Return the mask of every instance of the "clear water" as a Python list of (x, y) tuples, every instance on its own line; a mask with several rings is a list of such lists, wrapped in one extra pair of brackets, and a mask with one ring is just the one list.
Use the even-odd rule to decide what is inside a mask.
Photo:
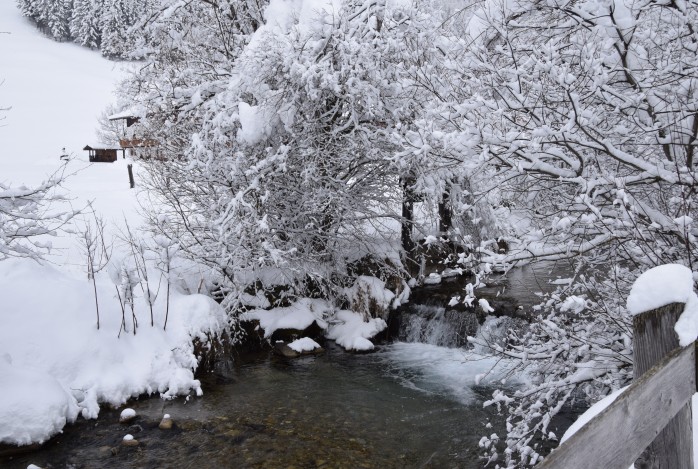
[[(488, 421), (497, 422), (499, 418), (480, 404), (492, 390), (473, 385), (473, 376), (482, 366), (468, 363), (460, 350), (419, 344), (394, 344), (368, 355), (349, 354), (331, 346), (324, 355), (288, 361), (265, 354), (234, 368), (226, 377), (211, 375), (204, 376), (205, 395), (201, 398), (172, 400), (146, 399), (129, 403), (140, 415), (133, 425), (119, 425), (119, 411), (104, 409), (97, 421), (81, 421), (69, 427), (40, 451), (5, 461), (1, 467), (25, 469), (30, 462), (43, 467), (66, 468), (120, 468), (309, 467), (384, 468), (401, 467), (468, 468), (481, 467), (477, 443), (481, 436), (492, 431), (483, 427)], [(168, 431), (156, 428), (164, 413), (170, 413), (177, 427)], [(128, 432), (141, 442), (138, 448), (121, 447), (120, 440)]]

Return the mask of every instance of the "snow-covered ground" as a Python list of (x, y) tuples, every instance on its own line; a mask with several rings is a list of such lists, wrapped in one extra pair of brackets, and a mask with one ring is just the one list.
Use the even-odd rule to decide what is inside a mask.
[(206, 296), (173, 294), (170, 300), (167, 329), (163, 330), (166, 307), (166, 295), (160, 294), (154, 305), (155, 326), (151, 328), (149, 308), (142, 297), (134, 303), (139, 325), (134, 336), (130, 307), (126, 315), (127, 330), (119, 335), (122, 314), (114, 285), (106, 278), (97, 283), (100, 312), (100, 330), (96, 329), (95, 299), (91, 283), (65, 275), (55, 268), (24, 260), (9, 260), (0, 264), (0, 298), (4, 299), (0, 314), (0, 377), (0, 442), (23, 444), (45, 440), (80, 413), (86, 418), (97, 418), (100, 403), (122, 404), (132, 397), (144, 394), (160, 393), (165, 399), (193, 391), (200, 395), (202, 390), (192, 371), (197, 364), (192, 341), (195, 337), (206, 342), (208, 332), (221, 330), (225, 323), (225, 314), (218, 304)]
[[(100, 402), (118, 405), (143, 393), (160, 393), (165, 397), (202, 391), (192, 372), (196, 365), (192, 341), (196, 337), (202, 340), (221, 330), (226, 319), (221, 308), (207, 296), (180, 294), (173, 287), (168, 310), (165, 278), (158, 278), (159, 292), (154, 308), (155, 327), (151, 327), (149, 309), (136, 285), (135, 309), (140, 326), (134, 336), (130, 308), (127, 315), (128, 332), (119, 334), (122, 312), (115, 285), (105, 271), (98, 274), (97, 285), (101, 327), (97, 331), (93, 285), (86, 277), (86, 262), (73, 236), (64, 234), (52, 243), (56, 248), (49, 258), (52, 264), (14, 259), (0, 263), (0, 443), (22, 444), (44, 441), (81, 414), (86, 418), (97, 417)], [(0, 124), (0, 182), (13, 186), (37, 184), (65, 164), (58, 158), (64, 152), (72, 156), (65, 169), (70, 175), (63, 188), (75, 208), (85, 207), (89, 201), (107, 223), (107, 242), (117, 230), (117, 225), (127, 218), (132, 227), (140, 224), (137, 208), (138, 191), (129, 189), (126, 161), (90, 164), (83, 146), (96, 141), (97, 118), (113, 99), (112, 92), (124, 65), (106, 60), (97, 53), (72, 44), (60, 44), (43, 37), (30, 23), (21, 17), (13, 0), (0, 1), (0, 108), (9, 108)], [(164, 332), (164, 315), (169, 310), (167, 328)]]

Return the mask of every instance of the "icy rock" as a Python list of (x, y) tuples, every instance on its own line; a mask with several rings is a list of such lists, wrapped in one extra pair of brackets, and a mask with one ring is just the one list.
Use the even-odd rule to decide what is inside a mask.
[(305, 338), (298, 339), (288, 344), (281, 341), (277, 341), (274, 346), (274, 352), (277, 354), (287, 358), (294, 358), (307, 355), (324, 353), (324, 349), (318, 344), (310, 338), (304, 337)]
[(173, 426), (173, 421), (170, 416), (169, 414), (165, 414), (165, 415), (159, 424), (159, 428), (163, 430), (168, 430), (172, 428)]
[(134, 420), (137, 416), (136, 411), (130, 408), (126, 408), (121, 412), (119, 420), (120, 423), (129, 423)]
[(288, 346), (293, 350), (301, 354), (317, 352), (322, 350), (321, 346), (316, 342), (310, 338), (304, 337), (291, 342)]

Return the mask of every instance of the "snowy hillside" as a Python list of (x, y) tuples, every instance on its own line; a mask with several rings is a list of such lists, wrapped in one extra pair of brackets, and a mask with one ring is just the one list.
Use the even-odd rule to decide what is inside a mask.
[[(116, 83), (123, 75), (126, 64), (108, 61), (95, 52), (74, 44), (57, 42), (43, 37), (29, 21), (22, 17), (12, 0), (0, 3), (0, 55), (3, 59), (0, 69), (0, 108), (9, 108), (0, 124), (0, 181), (15, 186), (22, 184), (36, 184), (61, 167), (62, 163), (59, 157), (64, 151), (72, 157), (67, 169), (68, 173), (77, 172), (67, 182), (66, 187), (77, 208), (92, 200), (96, 209), (108, 220), (120, 220), (127, 215), (133, 224), (138, 224), (134, 217), (137, 191), (129, 189), (126, 162), (122, 159), (113, 164), (89, 164), (86, 152), (81, 149), (87, 144), (96, 142), (97, 119), (107, 105), (114, 101), (113, 90)], [(56, 262), (74, 264), (78, 262), (75, 248), (70, 240), (52, 240), (57, 248), (71, 248), (71, 252), (57, 252)]]

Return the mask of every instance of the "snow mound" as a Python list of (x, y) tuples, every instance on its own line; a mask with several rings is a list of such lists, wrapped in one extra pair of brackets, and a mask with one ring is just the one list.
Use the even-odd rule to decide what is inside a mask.
[(426, 285), (432, 285), (441, 283), (442, 279), (441, 275), (437, 273), (430, 273), (429, 276), (424, 279), (423, 283)]
[(279, 329), (292, 329), (303, 330), (312, 325), (313, 322), (317, 322), (318, 326), (323, 329), (327, 329), (327, 323), (324, 318), (328, 311), (332, 309), (330, 305), (327, 301), (319, 299), (302, 298), (289, 307), (281, 307), (268, 310), (259, 309), (247, 312), (240, 315), (240, 319), (244, 321), (257, 320), (260, 322), (260, 326), (264, 331), (264, 338), (270, 338), (275, 331)]
[(372, 350), (374, 346), (372, 342), (368, 340), (387, 328), (387, 324), (382, 318), (371, 318), (367, 321), (363, 320), (365, 315), (346, 310), (341, 310), (336, 313), (335, 318), (336, 323), (332, 324), (328, 329), (326, 336), (347, 350), (362, 351)]
[(134, 409), (130, 408), (126, 408), (121, 412), (120, 417), (120, 421), (126, 421), (133, 418), (137, 415)]
[(307, 337), (303, 337), (292, 342), (288, 344), (288, 347), (297, 352), (302, 353), (308, 351), (312, 351), (316, 349), (321, 348), (319, 344), (313, 340)]
[(24, 367), (20, 369), (0, 359), (0, 373), (2, 380), (0, 391), (0, 442), (19, 445), (25, 445), (37, 442), (42, 443), (58, 432), (69, 422), (73, 422), (79, 413), (79, 409), (72, 395), (53, 377), (47, 373)]
[(91, 281), (73, 278), (47, 265), (42, 265), (27, 259), (11, 259), (0, 263), (0, 298), (4, 299), (0, 313), (0, 357), (6, 357), (0, 372), (0, 443), (25, 444), (44, 441), (57, 432), (80, 412), (84, 418), (97, 418), (101, 402), (120, 407), (130, 398), (145, 394), (159, 393), (165, 399), (192, 392), (202, 395), (200, 382), (193, 377), (198, 362), (192, 341), (197, 338), (204, 343), (226, 326), (225, 311), (210, 298), (200, 295), (185, 295), (173, 292), (170, 298), (167, 329), (163, 330), (166, 300), (162, 294), (157, 297), (153, 307), (155, 326), (151, 328), (149, 308), (142, 296), (134, 300), (134, 310), (140, 324), (134, 336), (131, 323), (131, 310), (127, 315), (128, 331), (119, 335), (122, 313), (114, 286), (104, 273), (104, 278), (98, 277), (97, 286), (100, 309), (100, 330), (96, 328), (95, 302)]
[(349, 300), (352, 310), (363, 313), (371, 314), (372, 306), (373, 302), (377, 310), (372, 312), (378, 315), (386, 314), (392, 302), (395, 298), (395, 294), (385, 287), (385, 282), (377, 277), (369, 276), (359, 276), (356, 280), (352, 287), (343, 289), (345, 294)]

